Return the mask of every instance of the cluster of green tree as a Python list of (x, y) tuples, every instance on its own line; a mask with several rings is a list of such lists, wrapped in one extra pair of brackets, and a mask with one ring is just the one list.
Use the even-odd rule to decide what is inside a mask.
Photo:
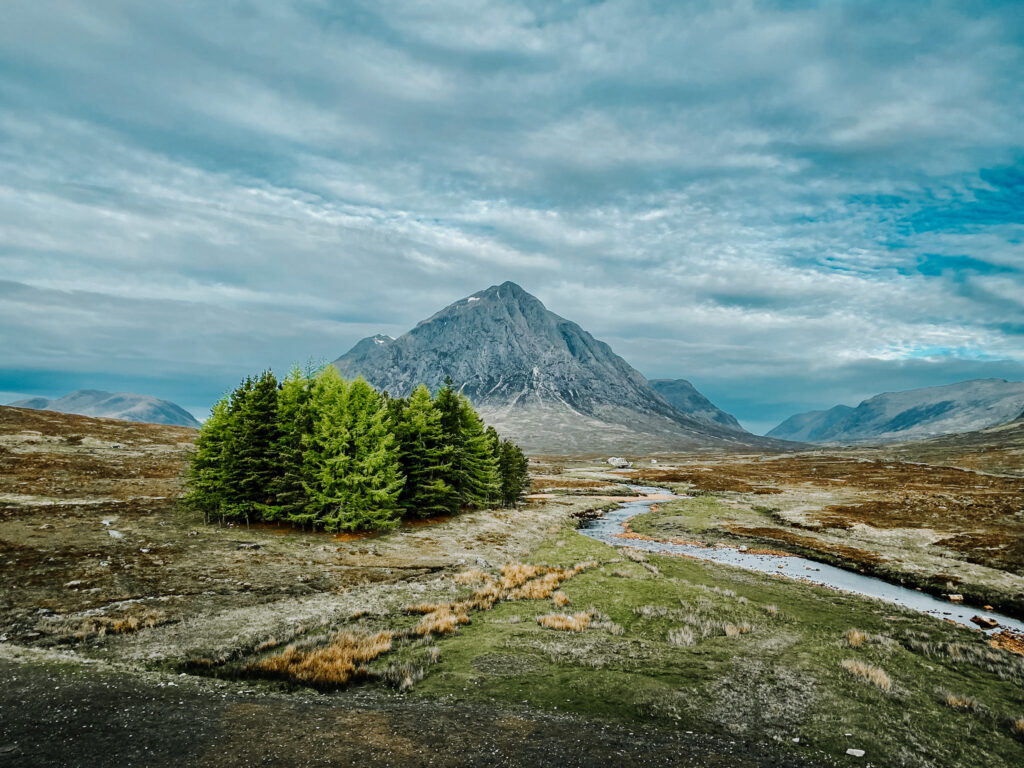
[(515, 506), (528, 487), (527, 460), (518, 445), (500, 438), (494, 428), (486, 426), (466, 398), (448, 383), (433, 396), (422, 384), (408, 398), (394, 398), (376, 390), (361, 378), (346, 382), (332, 365), (312, 375), (295, 369), (280, 383), (270, 371), (249, 379), (215, 405), (200, 431), (189, 470), (186, 500), (209, 520), (281, 521), (333, 531), (393, 528), (404, 517), (424, 517), (491, 505)]

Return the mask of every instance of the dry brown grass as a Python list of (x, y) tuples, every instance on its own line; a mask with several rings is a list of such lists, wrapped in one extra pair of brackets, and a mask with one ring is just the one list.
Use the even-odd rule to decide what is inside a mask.
[(555, 606), (559, 607), (563, 607), (569, 604), (570, 600), (568, 596), (564, 593), (560, 591), (555, 591), (551, 596), (553, 602)]
[(486, 572), (479, 569), (470, 569), (454, 575), (453, 580), (457, 583), (463, 585), (470, 585), (491, 580), (489, 576)]
[(392, 634), (386, 630), (372, 635), (342, 631), (334, 635), (326, 646), (303, 651), (291, 644), (282, 652), (247, 666), (246, 670), (271, 674), (315, 685), (341, 685), (357, 678), (370, 676), (369, 671), (365, 664), (390, 650), (392, 642)]
[(735, 637), (744, 634), (749, 634), (752, 630), (752, 626), (748, 623), (734, 624), (726, 623), (722, 629), (727, 637)]
[(777, 616), (779, 612), (779, 608), (774, 604), (764, 605), (763, 609), (764, 613), (769, 616)]
[(890, 692), (892, 687), (892, 682), (888, 675), (881, 669), (854, 659), (845, 659), (840, 663), (848, 672), (856, 678), (873, 685), (885, 692)]
[(452, 634), (459, 625), (466, 624), (470, 621), (468, 614), (458, 609), (463, 607), (459, 604), (443, 604), (427, 614), (418, 622), (413, 631), (418, 635), (441, 634)]
[(509, 563), (502, 567), (500, 580), (496, 580), (477, 568), (455, 575), (455, 580), (463, 585), (484, 582), (469, 598), (449, 603), (422, 603), (405, 606), (406, 612), (425, 614), (413, 630), (414, 634), (425, 635), (454, 633), (460, 625), (469, 623), (469, 612), (473, 610), (489, 610), (497, 601), (527, 599), (536, 600), (552, 598), (559, 607), (568, 603), (568, 596), (556, 591), (562, 582), (597, 564), (592, 561), (578, 564), (569, 569), (519, 563)]
[(572, 615), (566, 614), (548, 614), (538, 617), (537, 621), (541, 626), (561, 631), (581, 632), (587, 629), (591, 623), (591, 613), (587, 612), (580, 612)]
[(979, 711), (981, 708), (980, 702), (973, 697), (967, 695), (945, 692), (941, 692), (940, 696), (943, 704), (950, 708), (958, 711), (975, 712)]
[(867, 633), (857, 629), (851, 628), (845, 634), (845, 641), (848, 646), (852, 648), (860, 647), (868, 641), (869, 637)]
[(1024, 740), (1024, 716), (1017, 717), (1010, 718), (1010, 729), (1012, 734), (1019, 739)]

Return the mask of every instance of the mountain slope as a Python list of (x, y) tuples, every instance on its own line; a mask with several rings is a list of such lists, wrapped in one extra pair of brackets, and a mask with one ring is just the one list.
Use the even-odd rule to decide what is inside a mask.
[(505, 282), (453, 303), (399, 338), (377, 336), (362, 340), (334, 363), (345, 377), (364, 376), (369, 382), (396, 395), (406, 395), (421, 382), (436, 391), (449, 375), (490, 423), (532, 452), (598, 453), (607, 451), (717, 448), (781, 445), (722, 425), (699, 420), (677, 410), (651, 388), (644, 377), (610, 349), (576, 324), (548, 311), (540, 301), (512, 282)]
[(829, 443), (906, 440), (912, 440), (982, 429), (1010, 421), (1018, 416), (1024, 406), (1024, 382), (1010, 382), (1000, 379), (978, 379), (950, 385), (881, 394), (864, 401), (855, 408), (840, 405), (826, 411), (809, 412), (791, 417), (769, 432), (768, 436), (782, 439)]
[(688, 381), (684, 379), (652, 379), (647, 382), (652, 389), (664, 398), (667, 402), (678, 410), (700, 421), (742, 431), (744, 430), (735, 417), (721, 410), (703, 395)]
[(176, 404), (150, 396), (127, 393), (113, 393), (97, 390), (79, 390), (55, 400), (37, 397), (10, 403), (14, 407), (54, 411), (71, 414), (198, 428), (200, 424), (192, 415)]

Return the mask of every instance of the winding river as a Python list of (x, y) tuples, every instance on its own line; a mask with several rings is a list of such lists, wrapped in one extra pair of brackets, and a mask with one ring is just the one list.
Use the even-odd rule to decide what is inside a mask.
[(597, 519), (588, 521), (581, 530), (583, 534), (614, 546), (627, 546), (657, 553), (682, 555), (769, 574), (776, 574), (843, 591), (858, 594), (892, 603), (940, 618), (946, 618), (973, 627), (970, 618), (978, 615), (994, 619), (999, 625), (996, 629), (983, 631), (996, 632), (1006, 628), (1024, 634), (1024, 622), (999, 613), (941, 600), (928, 594), (889, 583), (878, 578), (849, 571), (796, 556), (753, 554), (734, 547), (703, 547), (638, 538), (622, 538), (623, 523), (669, 497), (680, 498), (662, 488), (628, 486), (641, 495), (656, 495), (661, 498), (628, 501)]

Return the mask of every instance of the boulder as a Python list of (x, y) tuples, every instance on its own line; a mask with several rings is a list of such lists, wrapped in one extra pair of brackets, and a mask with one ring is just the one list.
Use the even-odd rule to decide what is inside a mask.
[(948, 597), (949, 601), (955, 603), (963, 603), (963, 594), (949, 594)]
[(631, 462), (626, 459), (622, 457), (611, 457), (607, 459), (607, 463), (614, 467), (619, 468), (628, 468), (632, 466)]
[(1000, 625), (996, 620), (992, 619), (993, 618), (976, 615), (969, 620), (983, 629), (994, 629)]

